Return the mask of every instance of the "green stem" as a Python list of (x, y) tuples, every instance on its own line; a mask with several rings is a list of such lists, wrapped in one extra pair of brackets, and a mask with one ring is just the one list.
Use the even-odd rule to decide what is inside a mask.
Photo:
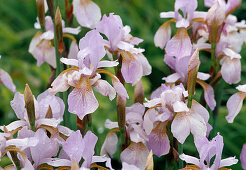
[(220, 80), (219, 83), (218, 82), (215, 86), (215, 94), (216, 106), (213, 112), (212, 111), (213, 115), (213, 125), (212, 123), (213, 128), (211, 133), (210, 138), (214, 138), (212, 137), (216, 136), (216, 131), (217, 125), (216, 127), (218, 115), (220, 106), (221, 104), (223, 92), (224, 86), (225, 84), (223, 80)]
[(212, 64), (213, 72), (213, 76), (216, 76), (219, 68), (219, 64), (216, 58), (216, 43), (212, 43), (211, 46), (211, 56)]
[[(183, 153), (183, 144), (179, 143), (178, 146), (178, 150), (179, 156)], [(183, 161), (179, 158), (179, 167), (178, 165), (179, 169), (181, 169), (183, 168)]]

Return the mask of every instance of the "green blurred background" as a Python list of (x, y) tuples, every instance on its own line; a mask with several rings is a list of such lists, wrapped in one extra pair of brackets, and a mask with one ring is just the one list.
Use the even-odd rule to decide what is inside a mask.
[[(0, 0), (0, 55), (2, 55), (0, 62), (0, 67), (10, 73), (19, 92), (23, 93), (26, 82), (29, 84), (35, 96), (45, 90), (51, 73), (49, 66), (45, 63), (39, 67), (36, 66), (36, 61), (31, 54), (28, 53), (28, 49), (31, 39), (37, 31), (33, 26), (36, 21), (36, 5), (34, 0)], [(124, 24), (132, 27), (131, 35), (144, 39), (144, 42), (139, 46), (145, 49), (145, 55), (152, 66), (152, 74), (143, 79), (146, 97), (149, 97), (150, 92), (158, 87), (162, 82), (161, 78), (171, 73), (163, 61), (164, 51), (154, 46), (153, 38), (156, 31), (165, 20), (159, 18), (159, 13), (163, 11), (172, 11), (174, 7), (174, 0), (94, 0), (100, 7), (103, 15), (112, 12), (121, 16)], [(233, 124), (228, 124), (225, 119), (227, 112), (225, 105), (228, 98), (235, 92), (236, 85), (230, 86), (226, 85), (223, 94), (222, 103), (224, 106), (220, 108), (218, 122), (217, 126), (220, 133), (224, 138), (224, 145), (223, 158), (235, 155), (238, 159), (240, 154), (243, 143), (246, 143), (246, 106), (244, 106), (239, 115), (235, 120)], [(116, 122), (116, 115), (115, 100), (111, 102), (107, 97), (96, 94), (97, 99), (99, 100), (100, 106), (98, 110), (93, 115), (93, 128), (95, 133), (99, 135), (99, 140), (96, 153), (100, 153), (100, 148), (108, 130), (104, 128), (104, 121), (108, 118)], [(7, 124), (16, 119), (15, 115), (9, 104), (13, 97), (12, 93), (2, 85), (0, 85), (0, 125)], [(202, 63), (199, 71), (208, 72), (210, 65), (209, 53), (201, 53), (200, 58)], [(244, 45), (241, 53), (242, 57), (242, 80), (240, 84), (246, 84), (246, 46)], [(191, 135), (184, 145), (184, 153), (197, 156), (196, 150), (192, 141)], [(241, 20), (246, 18), (246, 2), (243, 0), (241, 7), (234, 14)], [(163, 157), (159, 158), (155, 157), (155, 169), (160, 169), (164, 164)], [(131, 99), (127, 103), (128, 106), (133, 103), (133, 87), (130, 85), (126, 85)], [(82, 28), (82, 32), (77, 37), (79, 40), (89, 30)], [(198, 10), (207, 10), (203, 5), (203, 1), (199, 0), (199, 5)], [(241, 169), (240, 163), (232, 167), (232, 169)], [(196, 95), (198, 100), (202, 89), (198, 89)], [(72, 120), (75, 121), (76, 116), (72, 116)], [(64, 4), (63, 0), (60, 0), (60, 4)], [(74, 19), (74, 26), (78, 25)], [(176, 31), (173, 26), (173, 33)]]

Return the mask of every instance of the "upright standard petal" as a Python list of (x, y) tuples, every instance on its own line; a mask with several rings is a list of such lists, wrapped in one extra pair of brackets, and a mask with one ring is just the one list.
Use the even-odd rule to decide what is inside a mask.
[(97, 144), (98, 137), (90, 131), (87, 131), (86, 136), (85, 134), (83, 141), (84, 139), (84, 142), (85, 146), (83, 151), (82, 156), (84, 160), (83, 165), (81, 166), (85, 167), (90, 168), (92, 161), (92, 156), (93, 158), (96, 142)]
[(33, 147), (30, 147), (31, 151), (32, 158), (35, 163), (36, 167), (37, 166), (41, 163), (43, 159), (47, 158), (51, 158), (51, 157), (56, 155), (59, 149), (59, 144), (54, 139), (50, 139), (47, 135), (45, 131), (41, 129), (38, 129), (34, 136), (35, 137), (39, 139), (39, 141), (37, 145)]
[(89, 83), (89, 79), (90, 78), (81, 76), (81, 77), (78, 84), (69, 95), (68, 98), (68, 103), (69, 107), (68, 109), (71, 113), (75, 114), (82, 120), (85, 115), (92, 113), (97, 109), (99, 105), (97, 100), (95, 97), (91, 87)]
[(76, 41), (72, 41), (70, 46), (68, 55), (68, 59), (77, 59), (77, 56), (79, 49), (77, 44)]
[(117, 135), (115, 134), (117, 133), (109, 132), (106, 137), (101, 149), (100, 154), (101, 156), (106, 155), (107, 155), (112, 158), (117, 149), (118, 139)]
[(173, 38), (169, 41), (168, 42), (166, 46), (166, 55), (170, 56), (174, 56), (178, 58), (180, 58), (191, 55), (192, 46), (191, 41), (188, 34), (186, 29), (184, 28), (179, 28), (178, 31)]
[(93, 2), (90, 0), (73, 0), (73, 8), (74, 8), (73, 12), (78, 22), (81, 26), (87, 27), (92, 29), (96, 27), (96, 24), (100, 21), (101, 17), (101, 11), (98, 5)]
[(83, 142), (82, 136), (79, 130), (75, 131), (77, 132), (73, 132), (70, 136), (70, 137), (67, 138), (66, 142), (62, 144), (63, 148), (63, 149), (69, 157), (71, 161), (72, 160), (75, 159), (77, 163), (79, 163), (82, 157), (83, 152), (82, 152), (86, 146), (85, 145), (84, 140)]

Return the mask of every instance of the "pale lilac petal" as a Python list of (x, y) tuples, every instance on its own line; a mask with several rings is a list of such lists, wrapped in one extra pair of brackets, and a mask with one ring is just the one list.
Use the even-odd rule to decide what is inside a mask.
[(166, 43), (170, 40), (171, 36), (171, 31), (170, 22), (167, 22), (165, 23), (159, 27), (159, 28), (155, 34), (154, 38), (154, 42), (156, 47), (160, 47), (162, 49), (165, 47)]
[(117, 79), (113, 80), (115, 79), (112, 79), (112, 83), (115, 90), (119, 96), (125, 100), (126, 100), (126, 97), (128, 100), (129, 97), (125, 88), (121, 82)]
[(224, 80), (229, 84), (235, 84), (239, 82), (241, 78), (241, 64), (240, 59), (235, 59), (231, 60), (231, 59), (227, 57), (224, 61), (221, 68), (221, 73)]
[(199, 166), (200, 164), (199, 159), (195, 158), (195, 157), (183, 154), (182, 153), (179, 157), (179, 158), (187, 163), (192, 164)]
[(242, 150), (240, 156), (241, 165), (243, 169), (246, 169), (246, 144), (244, 144), (242, 148)]
[(180, 112), (189, 111), (188, 107), (187, 106), (184, 102), (177, 101), (173, 104), (173, 108), (174, 112)]
[(144, 49), (138, 48), (134, 48), (134, 45), (130, 43), (124, 41), (120, 41), (117, 45), (118, 48), (125, 51), (129, 52), (133, 54), (136, 54), (144, 52)]
[(234, 119), (238, 114), (240, 111), (242, 107), (243, 101), (246, 96), (246, 93), (240, 92), (237, 93), (231, 96), (228, 100), (226, 105), (229, 113), (228, 114), (226, 117), (226, 119), (229, 123), (233, 123)]
[(158, 112), (154, 109), (149, 109), (145, 114), (144, 116), (143, 127), (145, 131), (147, 134), (148, 135), (149, 135), (154, 127), (154, 125), (155, 119), (158, 114)]
[(1, 83), (3, 84), (13, 93), (17, 92), (16, 91), (16, 86), (14, 84), (12, 79), (8, 73), (1, 69), (0, 70), (0, 85)]
[(130, 116), (130, 117), (135, 114), (136, 116), (139, 115), (140, 115), (141, 118), (143, 116), (145, 111), (145, 107), (141, 104), (140, 103), (136, 103), (130, 106), (131, 107), (126, 107), (126, 117)]
[(242, 2), (242, 0), (228, 0), (226, 6), (226, 13), (231, 13), (232, 12), (239, 7), (240, 7), (240, 6)]
[[(6, 129), (11, 132), (12, 131), (21, 127), (27, 126), (28, 125), (26, 121), (20, 120), (16, 120), (18, 121), (15, 121), (4, 127), (8, 128)], [(3, 126), (0, 126), (0, 128), (3, 132), (4, 130)]]
[(204, 91), (204, 97), (207, 104), (211, 110), (215, 110), (214, 109), (216, 105), (216, 103), (214, 95), (214, 91), (212, 86), (202, 81), (198, 80), (197, 83), (199, 83), (202, 87)]
[(241, 59), (241, 55), (237, 53), (231, 49), (227, 48), (226, 47), (223, 51), (223, 52), (226, 56), (230, 57), (231, 60), (236, 59)]
[(165, 80), (166, 83), (171, 83), (171, 84), (176, 82), (176, 81), (180, 79), (180, 74), (178, 73), (174, 73), (166, 77), (163, 77), (162, 80)]
[(68, 102), (69, 108), (68, 107), (69, 112), (74, 113), (72, 114), (77, 114), (80, 119), (82, 120), (85, 115), (92, 113), (97, 109), (99, 105), (97, 100), (95, 97), (91, 87), (89, 84), (89, 79), (87, 78), (81, 78), (80, 82), (79, 83), (73, 91), (69, 94), (68, 98)]
[(92, 162), (92, 158), (94, 154), (95, 145), (96, 145), (98, 138), (97, 136), (90, 131), (87, 131), (86, 136), (85, 134), (83, 141), (84, 139), (84, 142), (85, 146), (83, 151), (82, 156), (84, 160), (82, 167), (83, 166), (89, 168), (90, 168), (90, 166)]
[(161, 103), (161, 98), (155, 98), (151, 100), (148, 100), (145, 104), (144, 102), (144, 106), (150, 108), (156, 106), (156, 105)]
[(134, 85), (142, 78), (143, 74), (143, 66), (142, 68), (141, 64), (131, 53), (122, 51), (122, 64), (121, 71), (125, 81), (128, 83), (132, 83), (130, 84)]
[(198, 72), (197, 77), (199, 79), (204, 81), (209, 79), (210, 77), (210, 75), (206, 73)]
[(242, 92), (246, 92), (246, 84), (244, 85), (240, 85), (236, 87), (236, 89)]
[(166, 55), (171, 56), (177, 56), (175, 57), (180, 58), (191, 55), (192, 46), (191, 41), (189, 37), (186, 29), (182, 28), (180, 28), (173, 38), (169, 41), (168, 42), (166, 46)]
[[(66, 142), (62, 144), (63, 148), (63, 149), (69, 157), (71, 161), (72, 160), (75, 159), (78, 164), (80, 160), (81, 160), (84, 148), (85, 148), (85, 143), (82, 138), (82, 136), (79, 130), (77, 130), (77, 131), (71, 134), (69, 138), (67, 138)], [(78, 151), (79, 150), (81, 151)]]
[(73, 3), (73, 8), (74, 8), (73, 12), (78, 22), (81, 26), (91, 28), (95, 28), (96, 24), (100, 21), (101, 17), (101, 11), (98, 5), (93, 2), (94, 1), (74, 0)]
[(68, 80), (67, 73), (62, 73), (52, 82), (51, 87), (53, 87), (49, 89), (49, 93), (52, 94), (56, 94), (58, 92), (63, 92), (68, 90), (69, 86), (68, 82), (67, 82)]
[(117, 135), (114, 133), (109, 132), (106, 137), (102, 146), (100, 153), (101, 156), (106, 155), (107, 155), (112, 158), (117, 149), (118, 139)]
[(77, 35), (77, 33), (78, 35), (81, 30), (81, 27), (73, 28), (69, 27), (65, 27), (64, 29), (63, 27), (63, 33), (68, 33)]
[(48, 163), (46, 164), (50, 165), (54, 167), (67, 166), (71, 166), (72, 162), (71, 164), (71, 160), (56, 158), (48, 158), (43, 160), (42, 159), (42, 163)]
[(79, 51), (78, 45), (77, 45), (76, 41), (72, 41), (70, 46), (68, 55), (68, 59), (77, 59), (77, 55)]
[(34, 137), (38, 138), (39, 140), (38, 144), (36, 146), (32, 147), (30, 147), (31, 151), (32, 158), (36, 165), (40, 165), (39, 164), (43, 159), (47, 158), (51, 158), (52, 156), (56, 156), (57, 153), (59, 149), (59, 145), (56, 141), (49, 138), (46, 134), (46, 132), (41, 129), (38, 129), (35, 134)]
[(140, 142), (141, 143), (131, 143), (121, 154), (120, 158), (122, 162), (125, 162), (130, 165), (134, 165), (139, 168), (142, 169), (144, 169), (147, 158), (149, 154), (149, 152), (147, 148), (144, 144)]
[(189, 116), (188, 120), (189, 119), (191, 133), (192, 133), (195, 139), (200, 138), (202, 138), (206, 136), (207, 128), (206, 123), (203, 118), (199, 113), (194, 112)]
[(106, 167), (107, 167), (111, 170), (113, 170), (113, 169), (111, 165), (111, 158), (108, 157), (104, 155), (105, 156), (93, 156), (92, 161), (92, 163), (101, 162), (107, 162), (105, 163)]
[(139, 168), (134, 165), (129, 164), (125, 162), (123, 162), (122, 165), (122, 170), (140, 170), (140, 168)]
[(109, 96), (109, 99), (112, 100), (114, 99), (116, 95), (116, 91), (115, 90), (107, 81), (100, 79), (99, 80), (98, 79), (94, 85), (93, 85), (99, 93), (103, 95), (104, 96)]
[(206, 7), (210, 7), (214, 5), (213, 4), (217, 1), (215, 0), (204, 0), (204, 4)]
[(14, 98), (10, 103), (10, 104), (15, 113), (17, 117), (18, 118), (22, 120), (24, 120), (26, 112), (25, 106), (24, 95), (19, 93), (18, 91), (17, 94), (16, 92)]
[(191, 110), (197, 113), (201, 116), (202, 116), (202, 117), (206, 123), (207, 121), (208, 123), (209, 117), (209, 113), (205, 107), (204, 107), (199, 103), (194, 100), (193, 99), (192, 104)]
[(106, 67), (113, 67), (118, 65), (119, 64), (118, 61), (100, 61), (98, 64), (97, 68)]
[(88, 32), (87, 33), (79, 42), (79, 48), (80, 50), (78, 54), (78, 59), (82, 58), (82, 62), (81, 65), (79, 60), (79, 67), (81, 68), (83, 64), (87, 67), (92, 70), (96, 69), (99, 62), (105, 55), (106, 53), (104, 46), (105, 45), (105, 41), (98, 31), (94, 30), (92, 30)]
[(163, 155), (165, 155), (169, 153), (170, 148), (170, 144), (168, 136), (166, 133), (166, 127), (165, 123), (162, 123), (158, 125), (157, 126), (155, 129), (154, 128), (148, 137), (150, 139), (147, 141), (147, 145), (148, 149), (153, 151), (153, 154), (157, 155), (159, 157)]
[(112, 51), (115, 51), (117, 48), (117, 44), (123, 39), (125, 32), (123, 29), (123, 25), (120, 16), (116, 15), (115, 15), (112, 13), (110, 13), (108, 17), (105, 14), (103, 17), (101, 21), (97, 24), (96, 29), (97, 30), (102, 33), (106, 35), (110, 43), (110, 47)]
[(178, 113), (175, 117), (171, 125), (171, 131), (174, 137), (182, 144), (183, 144), (185, 140), (188, 136), (190, 134), (191, 128), (189, 122), (189, 121), (182, 113)]
[(70, 129), (67, 127), (60, 125), (57, 127), (59, 132), (60, 133), (66, 136), (70, 136), (74, 131)]
[(113, 122), (109, 119), (106, 119), (105, 123), (105, 127), (109, 129), (119, 128), (118, 127), (118, 122)]
[(151, 74), (152, 70), (152, 68), (147, 59), (142, 53), (138, 53), (140, 54), (136, 54), (134, 55), (135, 57), (139, 62), (140, 63), (141, 63), (143, 71), (143, 76), (145, 76)]
[(35, 126), (38, 127), (42, 125), (47, 125), (48, 126), (55, 127), (55, 128), (59, 125), (62, 120), (63, 119), (59, 119), (51, 118), (53, 119), (47, 118), (42, 118), (44, 119), (39, 119), (35, 121)]
[(139, 125), (135, 124), (132, 124), (129, 126), (128, 127), (132, 128), (127, 130), (131, 131), (128, 133), (130, 133), (130, 137), (131, 141), (137, 143), (141, 142), (146, 143), (144, 142), (148, 141), (148, 137), (147, 135), (140, 124), (139, 122)]
[(6, 146), (11, 146), (11, 145), (21, 148), (23, 150), (29, 147), (32, 147), (37, 145), (39, 141), (39, 139), (35, 137), (29, 137), (31, 138), (16, 139), (11, 139), (6, 141)]
[(45, 118), (49, 105), (51, 107), (52, 113), (53, 118), (58, 119), (62, 119), (63, 117), (64, 112), (65, 108), (65, 105), (62, 99), (54, 95), (50, 95), (48, 91), (47, 89), (46, 91), (40, 94), (37, 98), (38, 103), (39, 107), (39, 117), (37, 118)]
[(74, 59), (62, 58), (59, 60), (63, 63), (67, 65), (76, 66), (78, 67), (78, 60)]
[(175, 18), (175, 13), (173, 12), (161, 12), (160, 14), (160, 18)]
[(41, 39), (50, 40), (54, 39), (54, 32), (52, 31), (47, 31), (43, 33), (40, 37)]
[(220, 163), (220, 167), (224, 167), (233, 165), (238, 163), (238, 159), (235, 158), (237, 157), (228, 157), (230, 158), (222, 159)]

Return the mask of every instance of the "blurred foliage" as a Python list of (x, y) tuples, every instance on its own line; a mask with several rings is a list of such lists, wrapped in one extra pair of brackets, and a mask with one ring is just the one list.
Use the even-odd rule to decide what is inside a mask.
[[(17, 87), (17, 91), (23, 93), (26, 82), (29, 84), (35, 96), (44, 91), (46, 88), (51, 71), (48, 65), (44, 64), (40, 67), (36, 67), (36, 60), (28, 52), (29, 44), (32, 38), (37, 31), (32, 27), (36, 21), (36, 6), (34, 0), (0, 0), (0, 55), (2, 55), (0, 62), (0, 67), (10, 73)], [(108, 14), (112, 12), (121, 16), (124, 25), (130, 25), (132, 29), (131, 35), (144, 39), (144, 42), (139, 46), (145, 49), (145, 54), (153, 68), (151, 75), (143, 79), (146, 97), (150, 96), (150, 92), (158, 87), (162, 82), (161, 78), (170, 74), (170, 71), (163, 61), (164, 51), (154, 46), (153, 38), (156, 31), (162, 23), (167, 20), (159, 18), (159, 13), (163, 11), (172, 11), (174, 7), (174, 0), (94, 0), (100, 7), (103, 14)], [(236, 155), (238, 159), (243, 145), (246, 141), (245, 125), (246, 113), (246, 106), (244, 106), (239, 115), (235, 120), (233, 124), (228, 124), (225, 119), (227, 112), (226, 107), (221, 107), (217, 124), (218, 130), (224, 138), (224, 145), (223, 158)], [(109, 130), (104, 128), (104, 121), (108, 118), (116, 122), (116, 104), (115, 100), (111, 101), (106, 97), (96, 94), (96, 96), (99, 101), (100, 105), (98, 109), (93, 115), (93, 130), (99, 137), (96, 152), (99, 153), (104, 139)], [(13, 97), (13, 94), (0, 84), (0, 124), (7, 124), (16, 119), (15, 115), (9, 104)], [(209, 53), (200, 53), (201, 64), (200, 71), (208, 72), (210, 61)], [(198, 155), (194, 146), (192, 137), (190, 135), (184, 146), (184, 152), (191, 155)], [(222, 104), (225, 106), (227, 100), (235, 91), (236, 84), (232, 86), (226, 85), (223, 94)], [(244, 45), (242, 51), (242, 80), (240, 84), (246, 84), (246, 68), (244, 64), (246, 64), (246, 46)], [(246, 1), (243, 1), (240, 9), (235, 12), (239, 20), (245, 19), (246, 7)], [(133, 102), (133, 87), (127, 84), (127, 89), (129, 93), (130, 99), (127, 104), (129, 107)], [(159, 163), (155, 165), (155, 169), (160, 169), (164, 163), (164, 157), (159, 158), (155, 157), (155, 162)], [(76, 116), (71, 114), (72, 128), (75, 129)], [(198, 10), (207, 10), (203, 6), (203, 0), (199, 0), (199, 5)], [(83, 28), (82, 32), (77, 38), (79, 39), (89, 30)], [(197, 89), (196, 97), (198, 100), (201, 93), (201, 89)], [(232, 167), (232, 169), (241, 169), (240, 163)], [(74, 26), (78, 25), (74, 18)], [(173, 34), (177, 30), (173, 26)], [(60, 0), (61, 5), (64, 5), (64, 1)]]

